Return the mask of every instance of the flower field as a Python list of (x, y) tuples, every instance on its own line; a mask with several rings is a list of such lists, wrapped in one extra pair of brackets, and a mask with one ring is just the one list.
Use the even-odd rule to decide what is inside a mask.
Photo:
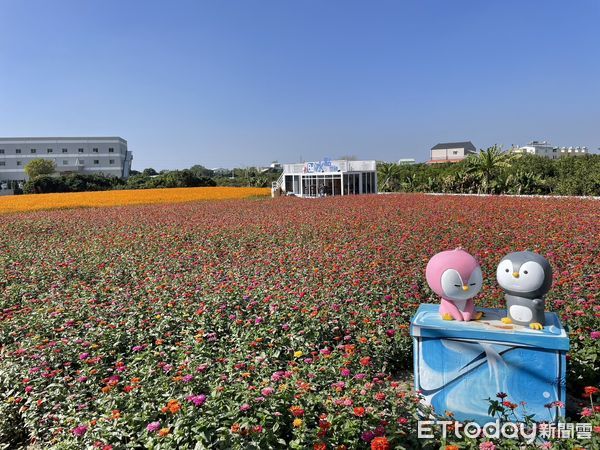
[(209, 187), (188, 188), (151, 189), (135, 190), (118, 190), (86, 192), (20, 195), (0, 197), (0, 213), (15, 212), (22, 212), (40, 210), (118, 206), (163, 203), (175, 203), (205, 200), (218, 200), (270, 196), (270, 189), (264, 188)]
[[(425, 264), (434, 253), (461, 245), (480, 260), (484, 275), (483, 293), (476, 298), (476, 306), (502, 306), (503, 294), (494, 281), (496, 264), (509, 251), (528, 249), (544, 254), (556, 270), (555, 284), (547, 299), (547, 309), (559, 312), (571, 332), (568, 390), (582, 401), (573, 420), (594, 423), (595, 443), (600, 435), (600, 412), (597, 406), (600, 363), (600, 202), (587, 200), (407, 195), (343, 197), (306, 200), (295, 198), (201, 202), (31, 212), (7, 215), (0, 227), (0, 447), (19, 448), (34, 442), (42, 448), (78, 449), (279, 448), (351, 449), (432, 448), (517, 448), (479, 439), (456, 442), (419, 441), (416, 436), (417, 398), (399, 376), (413, 365), (408, 321), (420, 302), (438, 302), (425, 282)], [(546, 448), (577, 448), (573, 440), (547, 444)]]

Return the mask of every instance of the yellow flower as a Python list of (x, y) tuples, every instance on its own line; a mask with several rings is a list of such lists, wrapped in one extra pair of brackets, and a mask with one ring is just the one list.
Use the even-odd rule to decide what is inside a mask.
[(299, 358), (303, 356), (303, 352), (302, 351), (298, 351), (294, 352), (294, 358)]
[(303, 420), (299, 418), (295, 418), (293, 422), (293, 426), (296, 428), (301, 427), (303, 423)]

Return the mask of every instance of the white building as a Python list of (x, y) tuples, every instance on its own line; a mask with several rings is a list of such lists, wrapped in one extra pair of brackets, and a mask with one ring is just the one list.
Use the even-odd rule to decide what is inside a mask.
[(416, 160), (413, 158), (402, 158), (398, 160), (397, 164), (402, 165), (409, 165), (416, 164)]
[(476, 148), (469, 140), (464, 142), (458, 142), (440, 143), (431, 148), (430, 155), (430, 159), (426, 164), (447, 163), (452, 163), (462, 161), (468, 156), (476, 153)]
[(521, 147), (512, 148), (510, 152), (517, 153), (526, 153), (545, 157), (551, 159), (558, 159), (565, 156), (582, 156), (589, 153), (587, 147), (556, 147), (545, 141), (533, 141), (526, 145)]
[(28, 162), (34, 159), (49, 159), (55, 163), (56, 171), (61, 174), (68, 173), (100, 174), (122, 178), (127, 178), (130, 172), (132, 159), (132, 154), (127, 147), (127, 141), (119, 137), (25, 137), (23, 138), (0, 138), (0, 182), (16, 181), (23, 182), (27, 179), (24, 169)]
[(369, 194), (377, 193), (377, 182), (376, 161), (333, 160), (326, 158), (322, 161), (291, 164), (283, 164), (283, 172), (278, 181), (274, 182), (272, 188), (272, 196), (285, 195), (293, 195), (301, 197), (317, 197), (346, 195)]

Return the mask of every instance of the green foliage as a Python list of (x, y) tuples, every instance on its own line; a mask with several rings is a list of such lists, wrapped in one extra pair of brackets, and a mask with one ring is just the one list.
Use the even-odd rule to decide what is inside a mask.
[(53, 161), (48, 159), (43, 159), (34, 159), (27, 163), (24, 168), (25, 172), (28, 176), (30, 180), (32, 180), (39, 176), (46, 175), (52, 175), (55, 171), (55, 165)]
[(53, 193), (62, 192), (68, 192), (66, 185), (62, 177), (55, 177), (47, 175), (39, 175), (34, 178), (26, 182), (23, 188), (25, 194)]
[(508, 154), (495, 145), (458, 163), (428, 165), (424, 164), (402, 165), (391, 163), (378, 163), (379, 192), (421, 192), (510, 194), (525, 195), (577, 195), (596, 196), (600, 195), (600, 155), (588, 155), (580, 157), (564, 157), (556, 160), (529, 154)]

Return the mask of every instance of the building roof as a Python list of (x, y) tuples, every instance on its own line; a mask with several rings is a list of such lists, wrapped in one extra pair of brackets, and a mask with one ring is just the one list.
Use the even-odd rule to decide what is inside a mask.
[(440, 143), (434, 146), (431, 150), (444, 149), (453, 149), (460, 148), (469, 149), (475, 151), (476, 151), (476, 149), (474, 145), (473, 145), (471, 141), (466, 141), (464, 142), (458, 142)]
[(8, 141), (31, 142), (40, 142), (59, 141), (57, 142), (70, 141), (80, 142), (83, 141), (121, 141), (127, 143), (126, 139), (116, 136), (93, 136), (89, 137), (0, 137), (0, 141), (4, 142)]

